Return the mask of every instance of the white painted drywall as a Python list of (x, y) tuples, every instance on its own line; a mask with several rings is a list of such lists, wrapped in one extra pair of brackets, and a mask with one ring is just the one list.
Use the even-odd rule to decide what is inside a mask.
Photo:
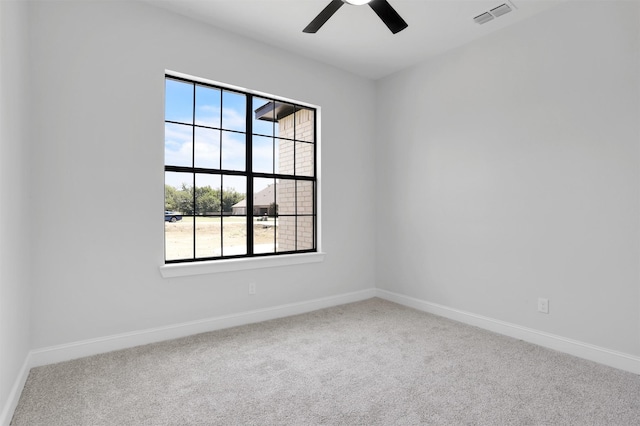
[[(640, 12), (638, 2), (568, 2), (562, 6), (377, 82), (377, 195), (389, 208), (378, 209), (377, 287), (408, 296), (630, 354), (640, 355), (639, 217), (640, 69)], [(550, 314), (537, 313), (537, 297), (549, 298)]]
[(28, 245), (30, 230), (28, 199), (29, 177), (27, 171), (27, 129), (28, 113), (26, 109), (28, 92), (26, 74), (28, 62), (27, 47), (27, 10), (25, 2), (1, 1), (0, 6), (0, 412), (0, 423), (9, 420), (12, 410), (10, 396), (12, 389), (18, 378), (30, 347), (30, 312), (31, 294), (29, 280)]
[[(33, 167), (34, 233), (37, 237), (33, 249), (34, 291), (32, 348), (37, 348), (326, 297), (374, 287), (374, 220), (369, 208), (374, 205), (373, 180), (374, 165), (373, 138), (375, 86), (373, 82), (211, 27), (139, 2), (35, 2), (30, 4), (32, 73)], [(164, 73), (167, 69), (315, 104), (322, 108), (322, 238), (326, 259), (322, 263), (169, 279), (162, 279), (158, 269), (163, 261), (163, 157)], [(257, 295), (248, 296), (248, 283), (257, 283)]]

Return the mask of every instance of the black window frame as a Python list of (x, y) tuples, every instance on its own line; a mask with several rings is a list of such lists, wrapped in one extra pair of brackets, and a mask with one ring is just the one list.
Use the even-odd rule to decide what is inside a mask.
[[(166, 73), (164, 81), (173, 80), (193, 85), (193, 119), (191, 124), (168, 120), (165, 113), (165, 124), (177, 124), (192, 127), (192, 155), (191, 166), (166, 165), (166, 157), (164, 163), (165, 177), (167, 172), (188, 173), (192, 175), (193, 199), (193, 215), (185, 215), (182, 220), (193, 219), (193, 256), (189, 258), (167, 260), (166, 230), (164, 236), (164, 264), (194, 263), (220, 260), (277, 256), (318, 252), (318, 111), (315, 106), (270, 95), (240, 89), (220, 83), (213, 83)], [(246, 181), (246, 209), (244, 215), (247, 219), (246, 238), (246, 254), (224, 255), (224, 227), (221, 225), (221, 256), (198, 257), (196, 247), (197, 236), (196, 217), (200, 216), (211, 217), (218, 217), (218, 215), (196, 215), (196, 177), (199, 174), (244, 176)], [(255, 219), (261, 216), (254, 213), (254, 178), (274, 179), (274, 183), (281, 179), (292, 180), (297, 182), (311, 182), (313, 187), (312, 213), (298, 214), (297, 189), (295, 191), (295, 214), (281, 214), (275, 209), (274, 218), (287, 217), (312, 217), (313, 228), (312, 232), (313, 248), (297, 249), (298, 239), (297, 219), (295, 230), (296, 249), (281, 252), (277, 250), (276, 226), (274, 226), (274, 252), (254, 253), (254, 233)], [(253, 171), (253, 136), (266, 137), (293, 142), (294, 146), (293, 154), (295, 163), (296, 143), (304, 143), (313, 145), (313, 176), (300, 175), (292, 174), (275, 173), (275, 166), (273, 173), (257, 172)], [(254, 98), (275, 103), (283, 103), (293, 106), (294, 126), (296, 122), (295, 115), (299, 110), (308, 110), (313, 112), (313, 142), (296, 139), (296, 130), (293, 138), (287, 138), (276, 135), (253, 134), (253, 102)], [(221, 132), (231, 132), (245, 135), (245, 171), (217, 168), (195, 167), (195, 128), (215, 130)], [(222, 125), (215, 127), (197, 124), (195, 119), (196, 89), (199, 86), (220, 90), (222, 96), (222, 92), (230, 92), (245, 96), (246, 103), (245, 120), (246, 125), (244, 131), (224, 129)], [(275, 143), (274, 145), (274, 166), (275, 164)], [(226, 216), (220, 211), (221, 218)], [(221, 107), (220, 115), (224, 114)], [(167, 102), (165, 97), (165, 112)]]

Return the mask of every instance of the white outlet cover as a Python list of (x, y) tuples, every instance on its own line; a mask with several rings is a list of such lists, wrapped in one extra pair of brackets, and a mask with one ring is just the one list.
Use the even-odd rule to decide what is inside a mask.
[(549, 313), (549, 300), (545, 298), (539, 298), (538, 301), (538, 311), (542, 313)]

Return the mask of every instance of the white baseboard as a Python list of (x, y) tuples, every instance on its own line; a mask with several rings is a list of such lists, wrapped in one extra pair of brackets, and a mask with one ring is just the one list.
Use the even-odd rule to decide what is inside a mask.
[(30, 367), (35, 367), (132, 347), (222, 329), (300, 314), (338, 305), (364, 300), (375, 297), (376, 293), (375, 288), (339, 295), (240, 313), (148, 329), (97, 338), (33, 350), (29, 353)]
[(18, 404), (19, 399), (25, 384), (27, 380), (30, 369), (29, 360), (29, 354), (25, 359), (7, 399), (6, 403), (0, 414), (0, 425), (5, 426), (9, 426), (15, 410)]
[(640, 374), (640, 357), (616, 351), (533, 329), (452, 308), (380, 289), (376, 289), (377, 297), (419, 310), (454, 320), (545, 347), (585, 359), (637, 374)]

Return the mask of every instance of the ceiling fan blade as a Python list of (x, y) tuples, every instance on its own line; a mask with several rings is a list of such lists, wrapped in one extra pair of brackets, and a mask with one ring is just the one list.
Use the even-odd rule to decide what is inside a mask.
[(302, 32), (309, 33), (316, 33), (337, 10), (344, 4), (342, 0), (332, 0), (316, 17)]
[(397, 33), (408, 27), (408, 25), (403, 19), (388, 2), (387, 0), (372, 0), (369, 5), (387, 26), (393, 34)]

